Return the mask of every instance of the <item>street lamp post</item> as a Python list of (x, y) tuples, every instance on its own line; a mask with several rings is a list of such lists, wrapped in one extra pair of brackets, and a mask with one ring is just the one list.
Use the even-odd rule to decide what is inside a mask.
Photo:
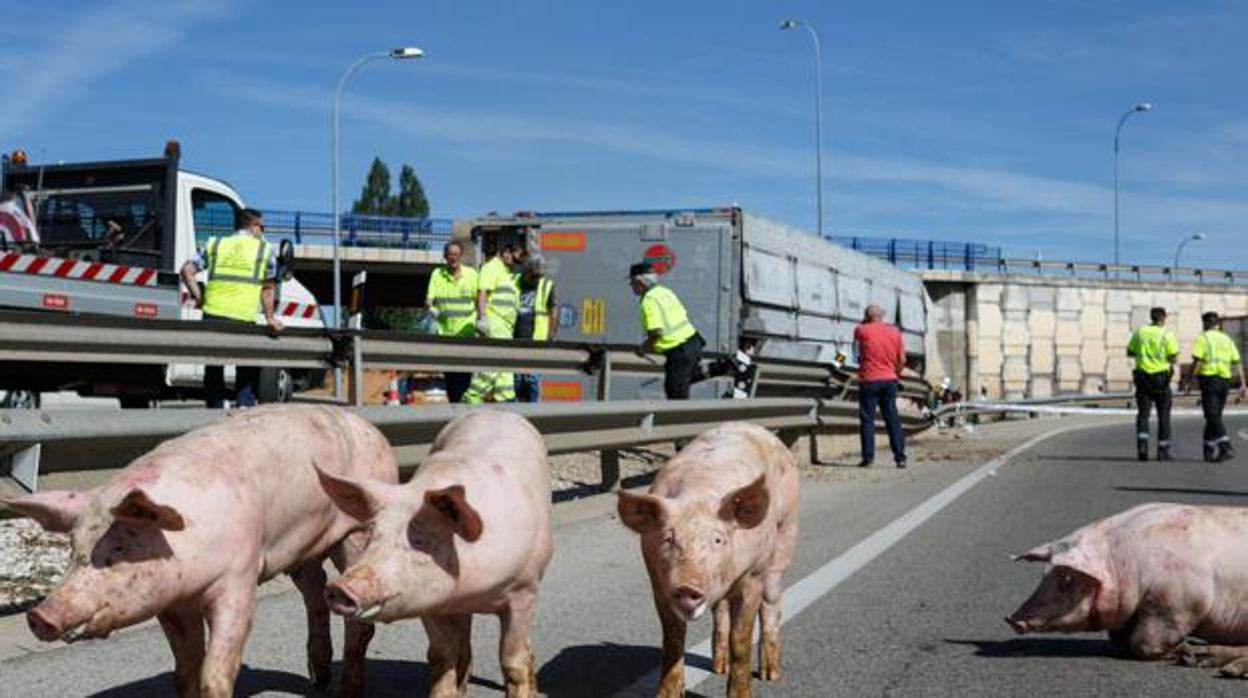
[(781, 31), (787, 31), (802, 27), (808, 31), (812, 39), (814, 48), (816, 133), (816, 192), (817, 214), (817, 233), (821, 239), (823, 234), (822, 161), (822, 131), (821, 62), (820, 44), (817, 32), (809, 23), (803, 20), (790, 18), (783, 21), (780, 25)]
[(1180, 242), (1176, 250), (1173, 269), (1177, 270), (1179, 268), (1180, 256), (1185, 246), (1190, 242), (1204, 240), (1207, 236), (1202, 233), (1196, 233), (1187, 237)]
[[(338, 82), (332, 105), (332, 162), (331, 175), (333, 232), (332, 237), (332, 274), (334, 323), (337, 328), (343, 327), (341, 296), (341, 268), (339, 247), (340, 227), (339, 188), (340, 117), (340, 100), (345, 87), (352, 75), (366, 63), (374, 59), (387, 58), (398, 60), (420, 58), (425, 54), (422, 49), (414, 47), (403, 47), (387, 51), (371, 52), (360, 57), (348, 67)], [(342, 368), (334, 368), (334, 394), (336, 399), (342, 399)]]
[(1120, 244), (1119, 221), (1120, 212), (1119, 199), (1119, 168), (1120, 134), (1123, 127), (1129, 117), (1134, 113), (1150, 111), (1153, 107), (1150, 102), (1142, 101), (1122, 115), (1117, 124), (1114, 140), (1114, 264), (1118, 266), (1121, 262), (1120, 255)]

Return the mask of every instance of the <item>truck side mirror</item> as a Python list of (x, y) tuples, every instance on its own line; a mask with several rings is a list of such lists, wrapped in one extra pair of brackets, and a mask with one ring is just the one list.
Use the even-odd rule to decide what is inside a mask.
[(277, 258), (277, 276), (279, 280), (283, 282), (292, 280), (294, 273), (294, 244), (288, 239), (282, 239), (279, 244), (279, 248)]

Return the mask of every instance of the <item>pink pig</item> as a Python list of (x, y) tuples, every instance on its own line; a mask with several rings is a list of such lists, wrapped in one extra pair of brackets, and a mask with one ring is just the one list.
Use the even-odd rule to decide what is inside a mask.
[[(257, 583), (288, 572), (303, 596), (309, 617), (308, 662), (313, 682), (320, 685), (330, 681), (331, 644), (322, 563), (328, 554), (340, 568), (352, 559), (352, 541), (344, 539), (357, 523), (339, 512), (320, 487), (313, 463), (338, 475), (390, 483), (397, 482), (397, 466), (385, 437), (367, 422), (339, 408), (306, 406), (271, 406), (242, 412), (164, 443), (131, 463), (103, 486), (87, 492), (51, 491), (6, 500), (2, 503), (37, 520), (46, 530), (71, 533), (72, 563), (64, 582), (27, 615), (33, 634), (45, 641), (107, 637), (113, 631), (157, 616), (174, 653), (177, 692), (182, 696), (231, 696), (252, 619)], [(363, 623), (347, 623), (346, 672), (359, 674), (373, 628)]]
[(388, 622), (419, 616), (429, 637), (428, 657), (433, 697), (463, 695), (471, 672), (471, 623), (473, 613), (498, 615), (502, 630), (500, 657), (508, 698), (535, 696), (537, 689), (530, 635), (539, 583), (552, 555), (551, 503), (546, 449), (542, 437), (529, 422), (517, 414), (495, 409), (475, 410), (452, 421), (437, 436), (428, 457), (407, 484), (396, 486), (322, 472), (322, 485), (341, 509), (365, 524), (372, 535), (360, 560), (327, 586), (326, 594), (332, 610), (351, 619)]
[[(1018, 632), (1071, 632), (1107, 630), (1111, 641), (1142, 659), (1175, 657), (1183, 663), (1201, 666), (1221, 666), (1223, 675), (1248, 676), (1248, 565), (1244, 553), (1244, 541), (1248, 539), (1248, 508), (1153, 503), (1138, 506), (1079, 529), (1065, 537), (1016, 556), (1015, 560), (1047, 562), (1050, 569), (1033, 594), (1005, 621)], [(1186, 636), (1200, 637), (1214, 645), (1194, 645), (1183, 642)]]
[(779, 439), (762, 427), (745, 423), (727, 423), (703, 433), (662, 467), (647, 494), (619, 493), (618, 512), (622, 523), (641, 535), (641, 546), (663, 632), (663, 662), (659, 696), (684, 696), (683, 662), (687, 624), (713, 606), (713, 666), (716, 673), (729, 673), (728, 694), (734, 697), (752, 695), (751, 679), (754, 615), (761, 617), (760, 676), (768, 681), (780, 678), (780, 650), (779, 629), (783, 574), (793, 559), (797, 536), (799, 477), (792, 453)]

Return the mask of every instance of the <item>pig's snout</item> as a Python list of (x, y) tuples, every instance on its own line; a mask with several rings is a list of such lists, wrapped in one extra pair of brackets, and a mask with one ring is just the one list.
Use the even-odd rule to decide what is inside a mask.
[(697, 619), (705, 612), (707, 604), (705, 595), (699, 590), (690, 586), (684, 585), (677, 588), (673, 594), (673, 604), (678, 611), (688, 619)]
[(44, 605), (40, 605), (27, 612), (27, 619), (28, 625), (33, 634), (41, 641), (48, 642), (59, 640), (70, 642), (79, 639), (83, 636), (86, 625), (85, 621), (68, 628), (64, 617), (48, 609)]
[(1026, 634), (1032, 630), (1028, 621), (1018, 619), (1012, 616), (1008, 616), (1003, 619), (1018, 635)]
[(352, 618), (360, 612), (359, 601), (349, 589), (335, 583), (327, 585), (325, 593), (327, 602), (334, 613)]

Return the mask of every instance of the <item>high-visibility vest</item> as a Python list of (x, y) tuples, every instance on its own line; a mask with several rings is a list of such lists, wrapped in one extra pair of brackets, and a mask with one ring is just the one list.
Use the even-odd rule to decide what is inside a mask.
[(1241, 358), (1238, 348), (1233, 340), (1221, 331), (1215, 329), (1205, 331), (1197, 339), (1193, 347), (1193, 357), (1201, 361), (1198, 376), (1214, 376), (1228, 379), (1232, 377), (1231, 368), (1233, 364), (1239, 363)]
[(551, 309), (549, 304), (554, 282), (545, 276), (541, 276), (538, 280), (534, 301), (534, 330), (533, 339), (537, 341), (544, 341), (550, 338)]
[(439, 266), (431, 275), (427, 293), (427, 298), (431, 307), (437, 311), (436, 325), (440, 336), (473, 336), (476, 314), (475, 303), (478, 286), (478, 275), (475, 269), (461, 266), (459, 277), (455, 278), (447, 267)]
[(641, 322), (644, 330), (648, 333), (657, 329), (660, 333), (660, 339), (653, 345), (656, 351), (663, 353), (681, 345), (696, 334), (696, 330), (690, 322), (685, 308), (674, 292), (663, 286), (654, 286), (641, 297), (640, 308)]
[(496, 338), (512, 338), (518, 309), (518, 297), (514, 276), (500, 258), (494, 257), (481, 268), (478, 278), (478, 289), (487, 292), (486, 314), (491, 326), (490, 336)]
[(203, 312), (207, 314), (252, 323), (256, 322), (259, 309), (264, 275), (270, 251), (269, 243), (250, 234), (239, 233), (229, 237), (219, 238), (215, 237), (209, 238), (205, 252), (205, 259), (207, 266), (207, 281), (204, 293)]
[(1171, 358), (1179, 354), (1179, 347), (1175, 334), (1159, 326), (1150, 324), (1139, 328), (1133, 333), (1127, 346), (1127, 351), (1135, 360), (1135, 370), (1148, 374), (1154, 374), (1171, 370)]

